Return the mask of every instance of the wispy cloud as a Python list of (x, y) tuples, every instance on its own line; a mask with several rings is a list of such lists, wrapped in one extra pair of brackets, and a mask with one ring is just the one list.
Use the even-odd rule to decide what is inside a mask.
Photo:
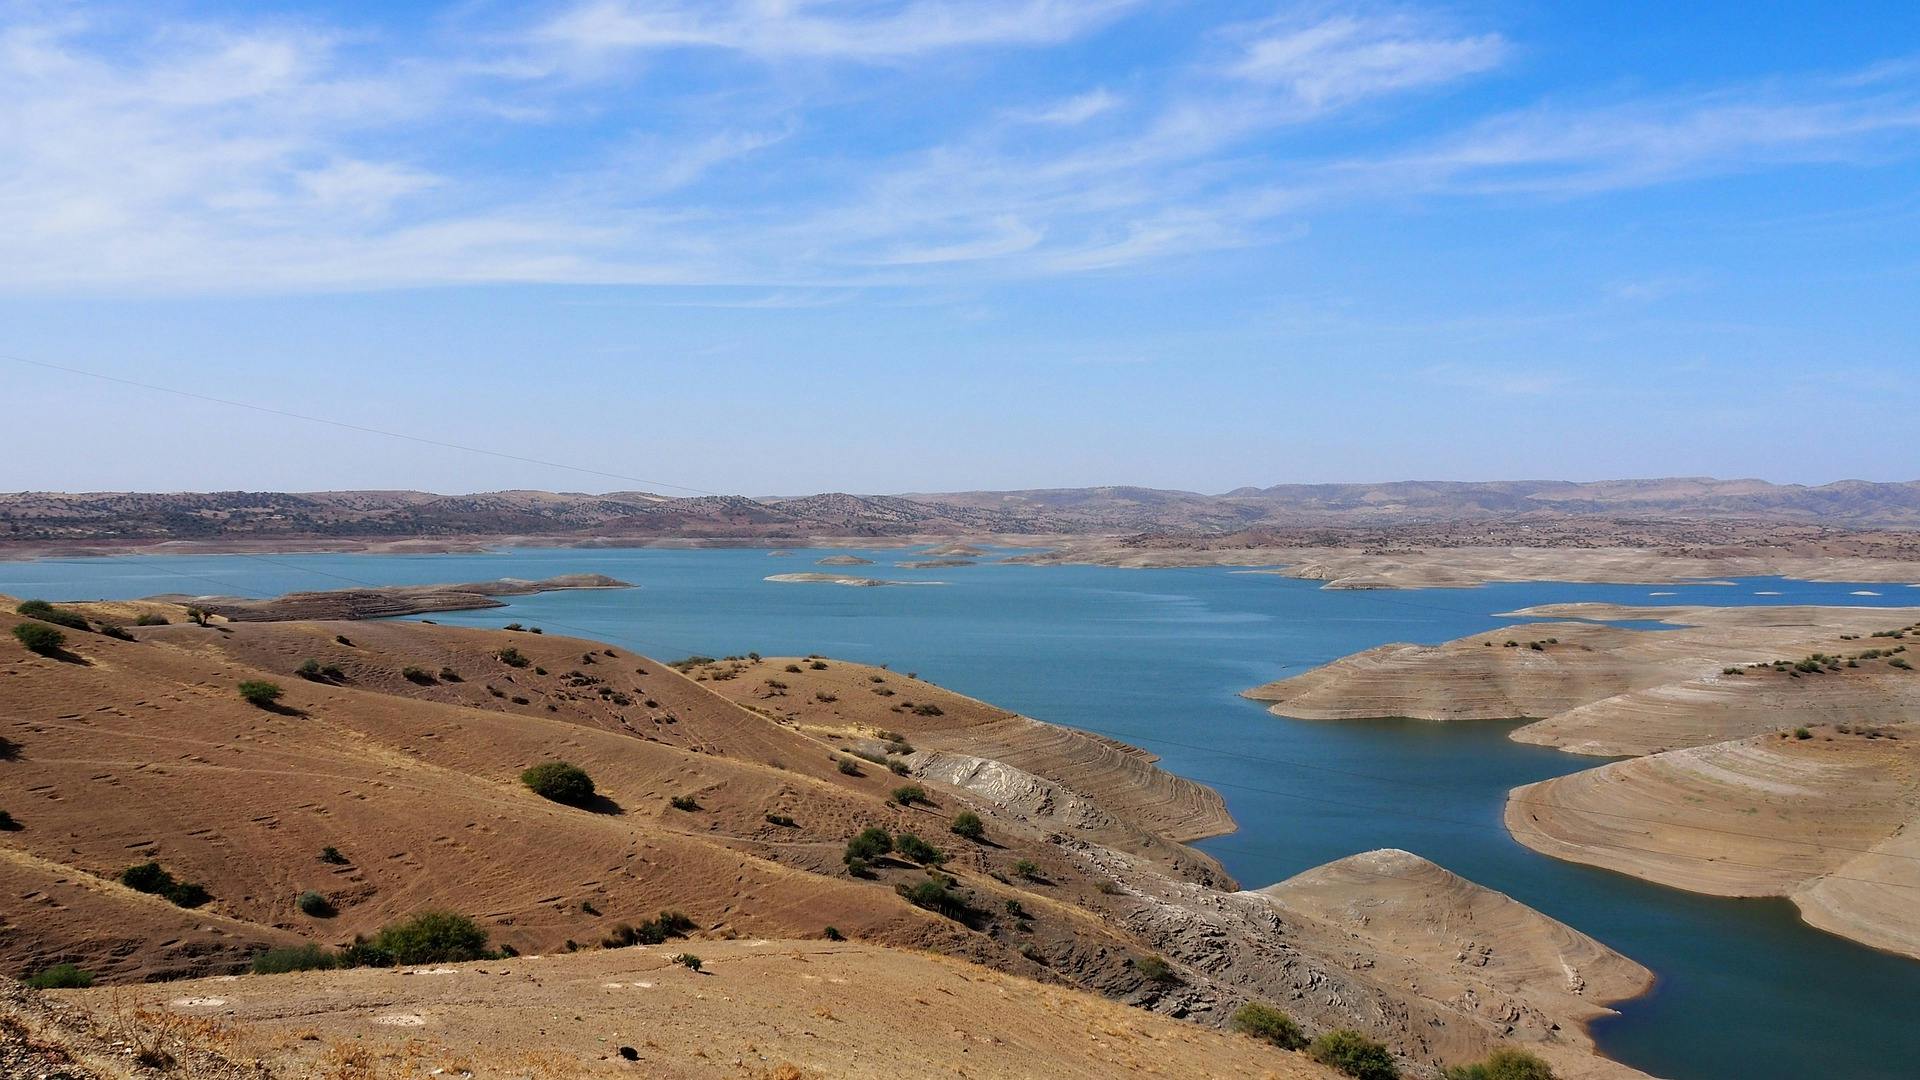
[[(1432, 94), (1497, 67), (1517, 49), (1502, 33), (1417, 13), (1290, 9), (1271, 19), (1202, 28), (1121, 69), (1061, 87), (1041, 50), (1076, 48), (1144, 7), (1134, 0), (987, 0), (965, 5), (918, 0), (592, 0), (508, 28), (463, 26), (457, 13), (431, 45), (271, 18), (180, 26), (128, 12), (0, 19), (0, 289), (340, 289), (515, 281), (750, 286), (784, 297), (810, 287), (933, 286), (1112, 271), (1298, 235), (1325, 206), (1444, 197), (1580, 196), (1780, 165), (1888, 160), (1920, 151), (1920, 66), (1909, 64), (1673, 95), (1466, 112), (1452, 130), (1408, 130), (1377, 123), (1403, 94)], [(922, 59), (944, 50), (968, 50), (965, 90), (921, 87)], [(1374, 128), (1365, 142), (1336, 156), (1314, 137), (1363, 105)], [(596, 53), (599, 64), (555, 65), (555, 53)]]

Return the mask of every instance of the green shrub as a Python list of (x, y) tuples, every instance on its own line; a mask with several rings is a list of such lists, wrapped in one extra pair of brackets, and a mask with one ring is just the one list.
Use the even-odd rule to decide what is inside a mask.
[(765, 819), (769, 824), (789, 828), (795, 827), (795, 820), (790, 816), (782, 814), (769, 812), (765, 815)]
[(838, 759), (837, 767), (839, 772), (846, 775), (858, 777), (864, 775), (857, 764), (852, 758), (842, 757)]
[(188, 606), (185, 613), (190, 623), (204, 627), (210, 624), (211, 613), (207, 609), (197, 606)]
[(921, 881), (911, 886), (901, 885), (896, 887), (896, 891), (911, 904), (964, 923), (974, 916), (974, 910), (963, 895), (955, 891), (946, 883), (947, 879)]
[(335, 907), (327, 897), (314, 890), (300, 892), (295, 903), (302, 913), (315, 917), (330, 917), (337, 913)]
[(133, 636), (119, 625), (111, 623), (100, 623), (96, 631), (103, 636), (119, 640), (130, 641), (136, 640)]
[(508, 666), (516, 668), (524, 668), (530, 665), (530, 661), (514, 647), (508, 646), (499, 650), (494, 654), (496, 659)]
[(1019, 877), (1031, 880), (1039, 878), (1040, 874), (1040, 869), (1038, 865), (1030, 860), (1022, 859), (1013, 864), (1013, 872)]
[(828, 925), (823, 932), (823, 936), (826, 940), (833, 941), (845, 941), (844, 934), (834, 926)]
[(1463, 1066), (1448, 1067), (1442, 1070), (1442, 1080), (1555, 1080), (1555, 1076), (1548, 1064), (1538, 1056), (1526, 1051), (1509, 1048), (1496, 1049), (1484, 1062)]
[(677, 795), (670, 798), (669, 802), (673, 809), (690, 812), (701, 810), (700, 805), (695, 797), (691, 795)]
[(635, 926), (624, 923), (617, 924), (610, 935), (601, 941), (602, 948), (615, 948), (642, 944), (647, 945), (658, 945), (672, 937), (682, 937), (695, 926), (693, 921), (683, 913), (676, 911), (663, 911), (654, 919)]
[(434, 676), (422, 668), (415, 666), (406, 666), (402, 672), (402, 677), (408, 681), (420, 685), (431, 685), (436, 681)]
[(1285, 1050), (1299, 1050), (1307, 1045), (1308, 1041), (1301, 1029), (1286, 1012), (1259, 1003), (1250, 1003), (1240, 1007), (1232, 1014), (1231, 1023), (1235, 1030), (1271, 1043)]
[(46, 968), (24, 980), (25, 985), (31, 988), (40, 990), (57, 989), (77, 989), (90, 987), (94, 980), (93, 974), (70, 963), (61, 963)]
[(1800, 740), (1807, 740), (1812, 738), (1811, 732), (1806, 727), (1799, 727), (1794, 730), (1793, 734), (1795, 739)]
[(1179, 975), (1165, 959), (1156, 955), (1151, 955), (1134, 960), (1133, 967), (1143, 977), (1153, 982), (1165, 984), (1176, 983), (1180, 981)]
[(910, 770), (905, 763), (898, 761), (889, 761), (887, 764), (889, 771), (895, 775), (904, 777), (910, 775)]
[(462, 678), (458, 672), (449, 666), (443, 666), (439, 673), (439, 679), (445, 682), (456, 683), (461, 682)]
[(12, 629), (13, 636), (29, 651), (43, 655), (50, 655), (59, 651), (65, 642), (65, 635), (54, 627), (38, 623), (29, 622), (16, 625)]
[(531, 767), (521, 774), (522, 783), (535, 793), (552, 801), (574, 806), (585, 806), (593, 800), (595, 793), (594, 783), (585, 771), (565, 761), (552, 761)]
[(925, 703), (914, 706), (912, 710), (915, 714), (923, 716), (934, 717), (943, 715), (943, 711), (939, 706), (929, 703)]
[(405, 921), (389, 925), (380, 930), (371, 943), (375, 948), (388, 954), (399, 964), (437, 963), (470, 961), (486, 957), (487, 933), (469, 917), (448, 911), (428, 910), (417, 914)]
[(912, 833), (902, 833), (895, 839), (895, 847), (899, 854), (913, 862), (930, 866), (936, 866), (946, 862), (946, 856), (938, 849)]
[(210, 893), (200, 884), (179, 882), (156, 862), (150, 861), (127, 868), (120, 876), (121, 883), (139, 892), (162, 896), (178, 906), (189, 908), (201, 906), (211, 899)]
[(1307, 1052), (1313, 1059), (1359, 1080), (1398, 1080), (1400, 1073), (1396, 1062), (1386, 1046), (1350, 1029), (1338, 1029), (1320, 1035), (1309, 1044)]
[(906, 785), (894, 789), (891, 794), (892, 800), (902, 806), (910, 806), (916, 803), (932, 803), (923, 787), (916, 785)]
[(981, 841), (985, 834), (984, 824), (979, 816), (972, 811), (962, 811), (955, 816), (950, 829), (955, 834), (972, 841)]
[(334, 846), (329, 845), (323, 848), (319, 856), (321, 862), (336, 865), (345, 865), (351, 861), (346, 857)]
[(321, 678), (322, 666), (316, 658), (308, 658), (294, 670), (296, 675), (309, 680), (317, 680)]
[(26, 617), (84, 632), (88, 632), (90, 628), (86, 619), (80, 615), (57, 608), (43, 600), (29, 600), (17, 605), (16, 613)]
[(239, 683), (237, 689), (241, 697), (249, 703), (261, 708), (271, 707), (283, 694), (282, 688), (274, 683), (262, 680), (249, 680)]
[(256, 974), (283, 974), (297, 971), (324, 970), (344, 966), (342, 956), (310, 943), (299, 946), (287, 946), (271, 948), (255, 955), (251, 963), (251, 970)]
[(681, 953), (672, 958), (674, 962), (686, 967), (693, 971), (697, 972), (702, 969), (703, 963), (699, 956), (689, 953)]
[(869, 861), (860, 857), (847, 855), (842, 857), (850, 875), (859, 878), (870, 878), (874, 876)]
[(894, 841), (886, 830), (876, 827), (868, 827), (858, 834), (848, 842), (844, 857), (850, 864), (852, 859), (860, 859), (869, 862), (894, 851)]

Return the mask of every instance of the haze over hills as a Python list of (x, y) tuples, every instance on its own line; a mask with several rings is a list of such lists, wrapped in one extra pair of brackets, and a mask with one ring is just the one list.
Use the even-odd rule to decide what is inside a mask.
[(633, 491), (600, 494), (508, 491), (447, 495), (413, 491), (146, 493), (0, 493), (0, 542), (18, 545), (154, 540), (428, 538), (540, 535), (560, 537), (793, 539), (814, 536), (872, 537), (974, 534), (1031, 535), (1155, 534), (1218, 536), (1249, 530), (1311, 527), (1332, 529), (1498, 522), (1543, 523), (1572, 520), (1794, 523), (1851, 528), (1920, 528), (1920, 483), (1837, 482), (1818, 486), (1785, 485), (1750, 479), (1672, 478), (1606, 481), (1406, 482), (1245, 487), (1217, 495), (1135, 487), (1106, 487), (886, 495), (818, 494), (801, 497), (669, 496)]

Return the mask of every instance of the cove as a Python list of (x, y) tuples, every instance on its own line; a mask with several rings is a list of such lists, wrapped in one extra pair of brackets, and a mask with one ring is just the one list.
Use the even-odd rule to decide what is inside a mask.
[[(1146, 570), (982, 564), (912, 570), (892, 566), (913, 556), (902, 550), (801, 550), (777, 559), (758, 549), (528, 549), (460, 555), (225, 555), (86, 558), (0, 563), (0, 593), (51, 599), (127, 598), (162, 593), (272, 595), (289, 591), (601, 572), (635, 583), (639, 589), (516, 596), (506, 608), (428, 616), (436, 621), (489, 627), (513, 621), (600, 639), (668, 660), (691, 654), (816, 652), (918, 673), (947, 687), (1037, 717), (1121, 738), (1159, 754), (1165, 767), (1219, 789), (1241, 829), (1203, 843), (1247, 887), (1258, 887), (1331, 859), (1382, 845), (1409, 849), (1591, 934), (1654, 969), (1659, 984), (1595, 1030), (1602, 1050), (1647, 1072), (1680, 1080), (1909, 1077), (1920, 1054), (1920, 1032), (1903, 1015), (1920, 996), (1920, 963), (1876, 952), (1802, 925), (1786, 900), (1736, 901), (1697, 896), (1546, 858), (1509, 840), (1499, 818), (1508, 788), (1598, 764), (1597, 760), (1507, 741), (1508, 723), (1302, 722), (1272, 716), (1238, 692), (1386, 641), (1436, 642), (1514, 622), (1496, 613), (1541, 603), (1902, 605), (1920, 603), (1920, 589), (1751, 579), (1728, 586), (1521, 584), (1458, 590), (1322, 591), (1317, 583), (1217, 569)], [(875, 560), (857, 576), (945, 583), (921, 589), (765, 582), (766, 575), (813, 571), (816, 558), (849, 553)]]

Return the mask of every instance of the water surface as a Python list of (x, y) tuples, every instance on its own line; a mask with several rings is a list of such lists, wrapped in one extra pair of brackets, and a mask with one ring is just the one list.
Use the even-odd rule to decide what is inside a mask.
[(1508, 723), (1308, 722), (1272, 717), (1238, 692), (1386, 641), (1434, 643), (1517, 621), (1496, 614), (1544, 602), (1605, 601), (1634, 604), (1920, 604), (1920, 589), (1749, 578), (1730, 585), (1624, 586), (1539, 583), (1422, 591), (1324, 591), (1315, 583), (1221, 569), (1163, 570), (992, 565), (899, 570), (899, 550), (859, 551), (876, 565), (837, 569), (851, 575), (947, 583), (941, 588), (866, 588), (764, 582), (766, 574), (812, 571), (815, 559), (844, 549), (771, 557), (763, 550), (533, 549), (486, 554), (112, 557), (0, 563), (0, 593), (58, 599), (123, 598), (170, 592), (259, 595), (360, 584), (415, 584), (600, 571), (638, 584), (638, 590), (567, 592), (512, 598), (509, 608), (429, 616), (439, 622), (493, 627), (513, 620), (604, 640), (657, 656), (820, 653), (895, 667), (1014, 710), (1124, 739), (1160, 754), (1167, 768), (1218, 788), (1241, 826), (1236, 834), (1199, 843), (1250, 888), (1361, 850), (1405, 847), (1586, 931), (1654, 969), (1658, 987), (1595, 1028), (1605, 1051), (1654, 1074), (1683, 1080), (1913, 1077), (1920, 1032), (1904, 1015), (1920, 998), (1920, 963), (1875, 952), (1804, 926), (1786, 900), (1734, 901), (1692, 895), (1536, 855), (1510, 840), (1500, 822), (1504, 794), (1510, 787), (1589, 767), (1597, 761), (1507, 741)]

